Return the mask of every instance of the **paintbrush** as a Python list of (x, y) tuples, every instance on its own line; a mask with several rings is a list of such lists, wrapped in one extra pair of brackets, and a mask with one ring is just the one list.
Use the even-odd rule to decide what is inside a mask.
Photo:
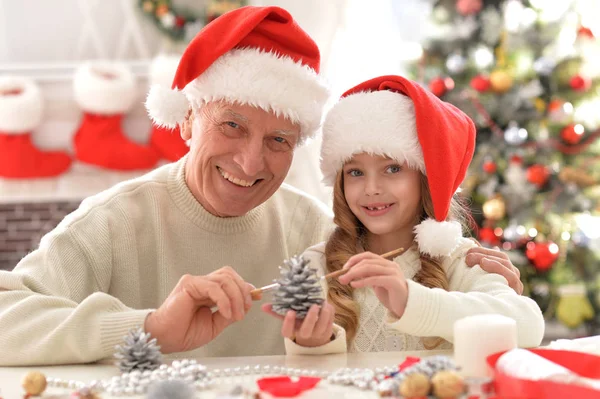
[[(276, 289), (279, 287), (279, 283), (272, 283), (274, 284), (267, 285), (260, 288), (255, 289), (251, 291), (251, 297), (254, 301), (262, 299), (262, 294)], [(350, 269), (341, 269), (334, 272), (328, 274), (321, 277), (321, 280), (326, 280), (338, 277), (346, 273)], [(404, 250), (402, 247), (397, 249), (380, 255), (384, 258), (388, 259), (392, 259), (402, 253)]]

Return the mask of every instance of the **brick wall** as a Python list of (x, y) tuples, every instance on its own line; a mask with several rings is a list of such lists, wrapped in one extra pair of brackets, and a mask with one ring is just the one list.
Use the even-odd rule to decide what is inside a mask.
[(76, 209), (79, 205), (79, 201), (62, 201), (58, 202), (26, 203), (16, 203), (0, 204), (0, 269), (12, 270), (22, 257), (37, 247), (42, 236), (51, 230), (69, 213)]

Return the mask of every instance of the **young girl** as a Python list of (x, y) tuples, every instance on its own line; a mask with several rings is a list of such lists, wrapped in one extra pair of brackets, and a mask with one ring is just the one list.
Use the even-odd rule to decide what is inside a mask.
[[(461, 223), (466, 215), (455, 194), (464, 178), (473, 154), (475, 142), (475, 126), (465, 114), (407, 79), (397, 76), (383, 76), (363, 83), (347, 91), (329, 113), (324, 122), (321, 167), (325, 182), (333, 187), (335, 230), (327, 242), (311, 247), (303, 254), (322, 275), (344, 268), (349, 270), (343, 276), (324, 283), (328, 301), (321, 307), (313, 306), (303, 321), (296, 321), (293, 310), (285, 316), (282, 328), (288, 354), (313, 354), (450, 348), (453, 337), (453, 323), (466, 316), (487, 313), (502, 314), (517, 320), (519, 346), (538, 346), (543, 338), (544, 322), (540, 309), (532, 299), (520, 296), (509, 287), (504, 277), (484, 272), (479, 266), (468, 268), (464, 260), (467, 250), (477, 245), (472, 240), (462, 237)], [(405, 252), (391, 261), (379, 255), (403, 247)]]

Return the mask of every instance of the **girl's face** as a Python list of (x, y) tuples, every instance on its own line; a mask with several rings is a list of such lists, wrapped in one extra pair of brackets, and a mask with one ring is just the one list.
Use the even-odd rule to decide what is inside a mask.
[(395, 160), (382, 156), (362, 153), (355, 156), (343, 166), (344, 194), (347, 202), (352, 212), (363, 224), (370, 233), (377, 235), (401, 234), (405, 235), (412, 234), (413, 228), (419, 221), (419, 217), (421, 210), (421, 172), (408, 168), (405, 163), (400, 164)]

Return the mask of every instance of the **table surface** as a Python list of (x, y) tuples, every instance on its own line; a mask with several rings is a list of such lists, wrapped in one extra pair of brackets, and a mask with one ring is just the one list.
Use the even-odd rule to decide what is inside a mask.
[[(391, 366), (398, 366), (407, 356), (424, 357), (441, 354), (451, 356), (452, 351), (408, 351), (404, 352), (355, 353), (319, 356), (276, 356), (208, 358), (196, 359), (198, 363), (203, 364), (210, 370), (260, 365), (265, 365), (324, 371), (331, 371), (341, 368), (373, 368)], [(94, 364), (40, 367), (0, 367), (0, 398), (7, 399), (23, 399), (24, 392), (20, 385), (21, 378), (30, 370), (36, 370), (43, 373), (48, 377), (75, 380), (85, 382), (104, 379), (119, 375), (118, 369), (112, 364), (106, 361)], [(354, 388), (332, 385), (323, 380), (316, 388), (301, 395), (300, 398), (330, 398), (334, 396), (338, 399), (349, 398), (379, 398), (374, 392), (365, 392)], [(199, 392), (197, 396), (204, 398), (216, 398), (226, 393), (236, 385), (240, 385), (252, 391), (257, 391), (256, 381), (257, 376), (236, 376), (232, 377), (220, 378), (216, 386), (212, 390)], [(41, 398), (62, 397), (68, 398), (69, 390), (57, 388), (49, 388)], [(104, 393), (100, 397), (107, 399), (112, 397)], [(265, 394), (264, 398), (271, 397)], [(127, 398), (136, 398), (129, 395)]]

